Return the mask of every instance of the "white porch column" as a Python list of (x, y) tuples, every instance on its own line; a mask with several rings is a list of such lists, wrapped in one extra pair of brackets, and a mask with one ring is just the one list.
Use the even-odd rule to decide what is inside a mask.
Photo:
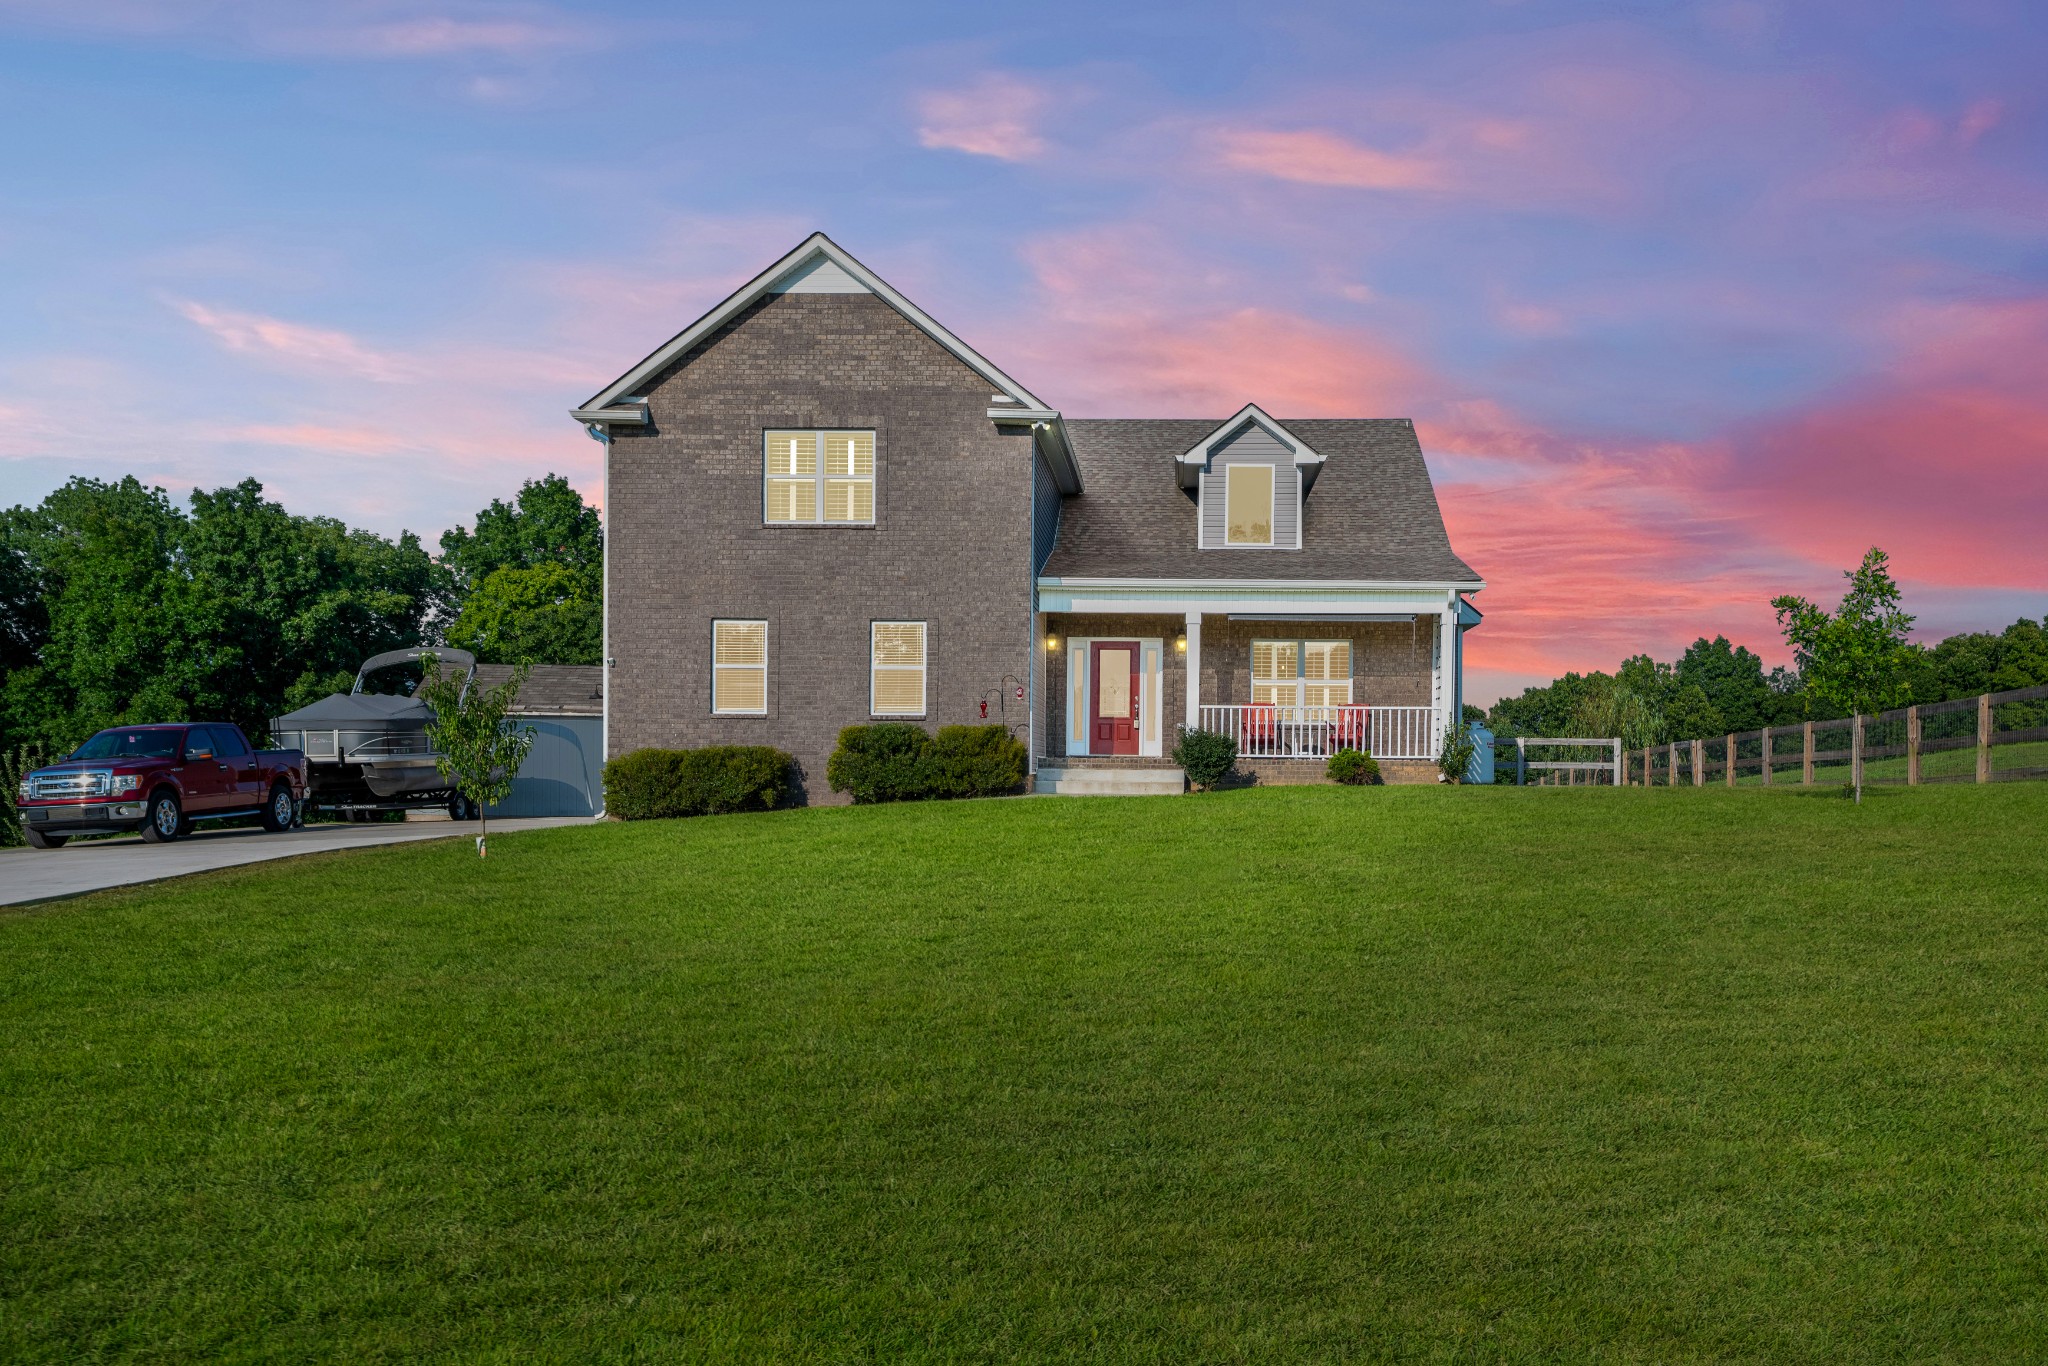
[(1190, 611), (1185, 616), (1187, 647), (1185, 660), (1186, 674), (1186, 707), (1184, 724), (1189, 730), (1200, 726), (1200, 703), (1201, 631), (1202, 616), (1200, 612)]
[(1458, 649), (1456, 598), (1453, 594), (1450, 605), (1439, 614), (1437, 647), (1435, 651), (1437, 669), (1436, 704), (1439, 709), (1436, 742), (1440, 748), (1444, 734), (1461, 719), (1457, 714), (1459, 689), (1457, 685)]

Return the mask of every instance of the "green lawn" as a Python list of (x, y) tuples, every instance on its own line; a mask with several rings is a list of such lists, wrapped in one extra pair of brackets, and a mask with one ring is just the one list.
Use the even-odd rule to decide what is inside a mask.
[(1873, 790), (1859, 808), (1832, 792), (1312, 788), (1141, 800), (1040, 800), (785, 813), (501, 836), (484, 865), (460, 842), (320, 856), (0, 915), (0, 1358), (936, 1361), (1702, 1360), (2020, 1360), (2048, 1351), (2048, 783)]

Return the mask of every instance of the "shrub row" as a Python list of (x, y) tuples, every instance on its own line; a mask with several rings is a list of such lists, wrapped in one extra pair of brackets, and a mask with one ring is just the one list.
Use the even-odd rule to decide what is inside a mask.
[(827, 765), (826, 779), (833, 792), (850, 793), (856, 804), (1001, 795), (1015, 791), (1024, 783), (1027, 761), (1026, 747), (1002, 725), (941, 727), (935, 737), (916, 724), (880, 723), (844, 728)]
[(640, 749), (607, 762), (603, 771), (607, 813), (623, 820), (655, 819), (773, 809), (785, 803), (791, 794), (794, 760), (789, 754), (766, 746), (717, 746), (691, 750)]

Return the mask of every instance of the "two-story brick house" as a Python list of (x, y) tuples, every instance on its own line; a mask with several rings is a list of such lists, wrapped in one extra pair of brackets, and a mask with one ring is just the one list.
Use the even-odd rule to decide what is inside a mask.
[(818, 233), (572, 412), (605, 445), (606, 757), (648, 746), (774, 744), (798, 757), (808, 800), (826, 800), (824, 765), (842, 726), (884, 718), (938, 724), (1002, 721), (1028, 742), (1041, 791), (1179, 789), (1168, 758), (1181, 725), (1229, 731), (1263, 781), (1308, 781), (1340, 745), (1369, 746), (1394, 776), (1424, 776), (1460, 700), (1461, 633), (1480, 619), (1464, 598), (1484, 584), (1451, 550), (1412, 424), (1403, 419), (1277, 420), (1252, 403), (1227, 420), (1068, 420)]

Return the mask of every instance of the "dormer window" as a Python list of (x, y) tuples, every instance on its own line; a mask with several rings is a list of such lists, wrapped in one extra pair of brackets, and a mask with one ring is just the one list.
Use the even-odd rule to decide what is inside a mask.
[(1301, 549), (1304, 499), (1322, 464), (1322, 456), (1255, 405), (1249, 405), (1175, 460), (1180, 486), (1194, 492), (1198, 506), (1198, 544), (1203, 549)]
[(1274, 466), (1265, 464), (1235, 464), (1227, 467), (1226, 522), (1226, 544), (1234, 546), (1271, 546), (1274, 542)]

